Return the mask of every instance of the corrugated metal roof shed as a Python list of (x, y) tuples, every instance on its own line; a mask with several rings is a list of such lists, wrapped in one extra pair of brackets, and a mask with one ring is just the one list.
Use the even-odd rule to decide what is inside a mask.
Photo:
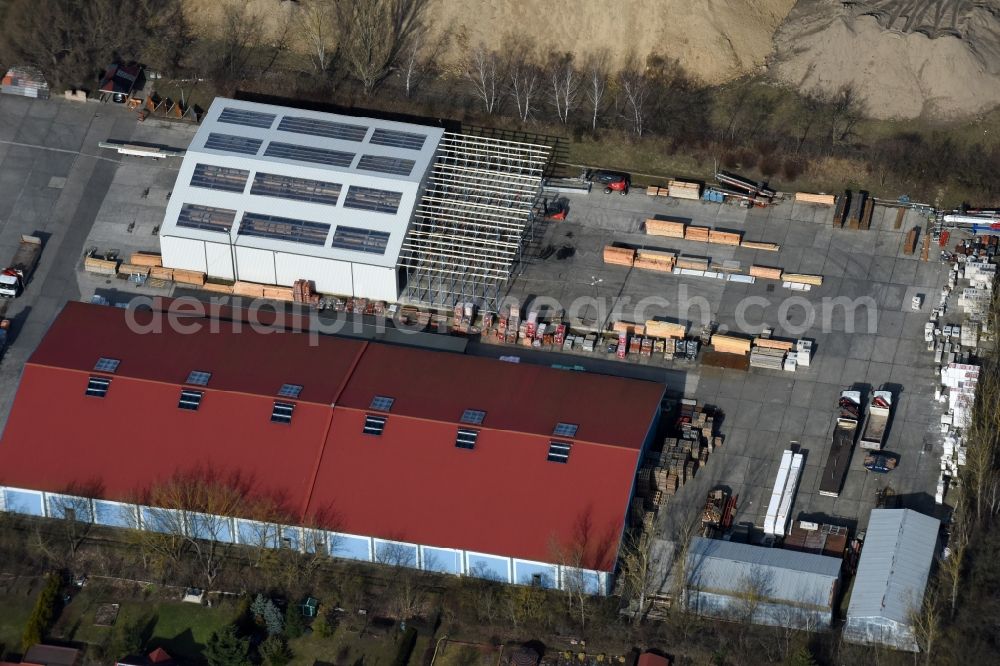
[(848, 611), (848, 619), (864, 617), (884, 617), (899, 623), (908, 624), (910, 611), (921, 603), (935, 550), (940, 521), (909, 509), (876, 509), (871, 512), (868, 530), (861, 556)]
[(722, 594), (741, 594), (749, 583), (761, 586), (759, 591), (767, 600), (824, 608), (830, 608), (835, 585), (840, 575), (841, 561), (836, 558), (712, 539), (694, 538), (688, 553), (688, 585), (702, 591), (710, 591)]

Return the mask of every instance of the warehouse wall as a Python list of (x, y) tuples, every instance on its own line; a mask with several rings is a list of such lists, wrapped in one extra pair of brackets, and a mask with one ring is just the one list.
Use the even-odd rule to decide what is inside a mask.
[[(802, 608), (788, 604), (762, 602), (754, 605), (752, 623), (773, 626), (780, 626), (798, 629), (825, 629), (830, 627), (832, 622), (832, 608), (817, 610)], [(688, 609), (700, 615), (730, 619), (742, 619), (749, 609), (747, 601), (739, 597), (693, 589), (688, 589), (685, 594)]]
[(163, 263), (166, 267), (203, 272), (208, 272), (207, 267), (204, 241), (170, 236), (161, 236), (160, 240)]
[(254, 547), (289, 548), (305, 552), (321, 552), (337, 558), (416, 568), (429, 571), (484, 578), (501, 582), (556, 588), (583, 588), (590, 594), (603, 595), (609, 593), (610, 575), (604, 572), (576, 569), (565, 566), (447, 548), (434, 547), (343, 533), (187, 512), (31, 490), (0, 486), (0, 511), (64, 520), (70, 508), (76, 520), (112, 527), (139, 529), (164, 533), (183, 532), (197, 538)]
[(382, 267), (356, 263), (351, 263), (355, 295), (372, 299), (385, 300), (391, 302), (397, 301), (399, 296), (397, 286), (396, 270), (392, 268)]
[(236, 246), (236, 272), (239, 280), (267, 284), (276, 284), (275, 253), (270, 250), (265, 250), (247, 247)]
[(285, 286), (292, 286), (297, 279), (309, 279), (314, 281), (316, 290), (321, 293), (326, 293), (346, 295), (355, 295), (355, 290), (350, 263), (330, 259), (297, 255), (278, 252), (275, 257), (275, 261), (277, 284)]

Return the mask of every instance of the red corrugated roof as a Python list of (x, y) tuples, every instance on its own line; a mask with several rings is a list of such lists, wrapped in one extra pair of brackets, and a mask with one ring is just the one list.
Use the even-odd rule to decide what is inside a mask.
[[(280, 497), (285, 508), (299, 521), (321, 516), (327, 527), (362, 535), (546, 561), (571, 544), (583, 544), (589, 568), (611, 568), (639, 456), (662, 395), (661, 385), (328, 337), (311, 346), (307, 334), (235, 332), (231, 324), (217, 323), (218, 332), (134, 334), (126, 324), (126, 313), (116, 308), (69, 303), (27, 365), (0, 447), (0, 484), (59, 492), (84, 489), (108, 499), (133, 499), (151, 485), (196, 467), (241, 475), (257, 492)], [(552, 428), (558, 420), (580, 426), (567, 465), (546, 461)], [(177, 409), (180, 388), (190, 370), (213, 372), (198, 412)], [(283, 382), (304, 386), (290, 426), (269, 422), (275, 393)], [(84, 395), (93, 364), (101, 355), (121, 360), (104, 399)], [(480, 432), (475, 451), (455, 448), (457, 424), (464, 408), (487, 411)], [(382, 437), (361, 434), (365, 414), (374, 394), (395, 398)]]

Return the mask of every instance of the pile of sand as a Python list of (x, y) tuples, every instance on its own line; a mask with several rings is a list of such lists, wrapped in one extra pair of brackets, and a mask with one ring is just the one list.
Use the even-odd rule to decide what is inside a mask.
[[(771, 51), (774, 31), (795, 4), (795, 0), (622, 0), (615, 2), (595, 0), (466, 0), (462, 2), (435, 0), (429, 8), (432, 26), (448, 28), (463, 36), (460, 41), (472, 47), (481, 43), (496, 49), (511, 34), (524, 36), (542, 51), (570, 52), (579, 60), (596, 51), (608, 50), (614, 63), (621, 63), (630, 53), (640, 57), (655, 53), (678, 60), (688, 73), (706, 82), (715, 83), (739, 77), (762, 66)], [(449, 57), (461, 57), (453, 50)]]
[(911, 118), (921, 116), (948, 119), (976, 114), (1000, 105), (1000, 0), (973, 3), (960, 0), (915, 0), (909, 4), (884, 0), (848, 5), (828, 0), (801, 0), (775, 35), (775, 54), (769, 70), (775, 77), (804, 91), (820, 90), (830, 92), (850, 84), (866, 101), (866, 112), (876, 118)]

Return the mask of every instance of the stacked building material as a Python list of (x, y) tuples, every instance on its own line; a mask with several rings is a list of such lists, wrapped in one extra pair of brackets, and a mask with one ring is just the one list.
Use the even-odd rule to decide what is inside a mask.
[(148, 277), (150, 268), (146, 266), (129, 263), (123, 263), (118, 266), (118, 274), (129, 276), (140, 276), (144, 278)]
[(778, 268), (758, 265), (751, 265), (749, 271), (749, 275), (758, 278), (778, 280), (782, 279), (782, 269)]
[(742, 239), (742, 234), (737, 232), (730, 232), (715, 230), (709, 230), (708, 243), (734, 246), (740, 246)]
[(293, 282), (292, 293), (292, 298), (293, 302), (308, 304), (313, 305), (319, 303), (319, 295), (313, 292), (313, 284), (310, 280), (300, 279)]
[(897, 212), (894, 224), (894, 229), (901, 229), (906, 213), (907, 209), (902, 207), (897, 210)]
[(604, 263), (608, 264), (628, 266), (630, 267), (634, 264), (636, 251), (630, 248), (625, 248), (609, 245), (604, 247), (603, 254)]
[(921, 261), (928, 261), (929, 257), (930, 245), (931, 238), (929, 234), (924, 234), (922, 247), (921, 254)]
[(664, 272), (671, 272), (674, 266), (676, 253), (659, 251), (643, 250), (636, 251), (636, 256), (633, 264), (635, 268)]
[(131, 254), (129, 261), (130, 264), (152, 267), (162, 267), (162, 257), (159, 253), (145, 252), (137, 252)]
[(908, 232), (904, 241), (903, 250), (904, 254), (909, 255), (915, 254), (914, 253), (919, 232), (919, 227), (914, 227)]
[(104, 259), (94, 256), (86, 256), (84, 267), (87, 272), (103, 275), (113, 275), (117, 274), (118, 270), (119, 261)]
[(159, 266), (150, 267), (150, 273), (149, 275), (150, 279), (157, 279), (165, 281), (174, 281), (174, 269)]
[(850, 229), (856, 230), (861, 228), (861, 223), (868, 198), (868, 193), (865, 191), (859, 191), (852, 196), (847, 212), (846, 217), (845, 226)]
[(217, 283), (207, 282), (202, 286), (202, 290), (214, 293), (229, 294), (233, 294), (233, 285)]
[(775, 243), (742, 240), (740, 244), (744, 248), (768, 251), (779, 251), (781, 246)]
[(241, 281), (236, 281), (233, 286), (233, 295), (242, 296), (250, 298), (263, 298), (264, 285), (256, 283)]
[(684, 239), (686, 240), (700, 242), (709, 242), (710, 228), (701, 226), (689, 225), (685, 228)]
[(813, 286), (821, 286), (823, 282), (822, 275), (792, 273), (782, 272), (780, 276), (780, 279), (786, 282), (801, 284), (805, 284)]
[(174, 281), (180, 284), (189, 284), (199, 286), (204, 286), (206, 281), (206, 275), (204, 272), (179, 269), (174, 269), (173, 274)]
[(691, 257), (678, 257), (675, 262), (675, 268), (698, 271), (704, 271), (708, 269), (709, 265), (709, 260), (705, 258)]
[(784, 361), (786, 354), (786, 350), (759, 346), (754, 346), (751, 351), (750, 356), (750, 366), (768, 369), (778, 370), (782, 370), (784, 366)]
[(808, 193), (806, 192), (796, 192), (794, 197), (796, 202), (816, 204), (830, 206), (834, 206), (836, 203), (836, 197), (833, 195)]
[(0, 83), (0, 93), (42, 99), (48, 99), (50, 94), (49, 86), (41, 71), (35, 67), (25, 66), (19, 66), (10, 68)]
[(668, 339), (666, 338), (677, 339), (683, 339), (686, 334), (687, 326), (684, 324), (653, 320), (648, 320), (644, 325), (645, 335), (655, 338)]
[(780, 350), (789, 351), (796, 345), (790, 341), (785, 341), (761, 337), (759, 336), (754, 338), (753, 343), (755, 347), (763, 347)]
[(648, 218), (645, 223), (645, 230), (647, 235), (675, 238), (685, 238), (685, 222), (678, 220), (654, 218)]
[(621, 320), (613, 322), (612, 329), (616, 333), (629, 335), (640, 336), (645, 335), (646, 333), (645, 325)]
[(714, 350), (721, 353), (745, 355), (749, 354), (751, 350), (751, 341), (746, 339), (734, 336), (716, 334), (712, 336), (711, 343)]
[(648, 186), (646, 192), (648, 196), (658, 196), (661, 189), (665, 189), (658, 186)]
[(863, 230), (868, 230), (870, 229), (875, 205), (874, 198), (868, 197), (864, 204), (861, 215), (860, 222), (860, 228)]
[(693, 200), (699, 200), (701, 195), (701, 188), (700, 183), (680, 180), (668, 180), (669, 197)]

